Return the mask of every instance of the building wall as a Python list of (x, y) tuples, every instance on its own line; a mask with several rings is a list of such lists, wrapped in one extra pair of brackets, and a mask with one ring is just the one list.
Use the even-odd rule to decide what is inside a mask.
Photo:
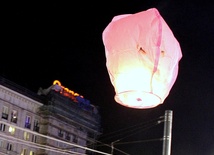
[[(41, 120), (40, 116), (36, 114), (38, 108), (43, 105), (43, 104), (29, 98), (10, 89), (1, 85), (0, 86), (0, 120), (1, 129), (0, 134), (0, 144), (1, 142), (0, 152), (4, 153), (17, 154), (21, 154), (21, 153), (25, 148), (26, 150), (26, 154), (30, 154), (30, 151), (35, 152), (37, 152), (36, 151), (35, 147), (31, 146), (34, 144), (27, 143), (32, 141), (32, 140), (36, 135), (33, 134), (34, 121)], [(27, 125), (25, 124), (27, 115), (30, 119), (29, 120), (29, 124)]]
[[(43, 138), (41, 141), (55, 148), (59, 148), (62, 151), (73, 153), (74, 152), (85, 154), (87, 150), (85, 148), (89, 142), (95, 144), (97, 136), (96, 135), (100, 134), (98, 130), (94, 129), (98, 122), (94, 121), (97, 120), (93, 117), (93, 114), (85, 114), (83, 109), (82, 109), (75, 103), (58, 93), (52, 92), (49, 97), (48, 103), (44, 105), (44, 106), (40, 108), (39, 112), (42, 117), (41, 124), (41, 128), (40, 133), (44, 134), (55, 138), (59, 140), (54, 142), (54, 141), (48, 138)], [(93, 138), (89, 137), (89, 133), (95, 135)], [(87, 117), (88, 122), (86, 123), (84, 122)], [(53, 155), (57, 154), (57, 152), (52, 152)], [(45, 152), (49, 154), (50, 150)]]
[[(13, 88), (3, 84), (0, 77), (0, 154), (21, 155), (58, 155), (62, 152), (76, 153), (85, 154), (87, 151), (86, 147), (88, 143), (92, 144), (96, 142), (97, 135), (101, 134), (98, 132), (99, 125), (99, 121), (97, 121), (97, 112), (95, 118), (93, 113), (85, 111), (79, 107), (69, 106), (69, 110), (63, 111), (64, 107), (60, 109), (61, 106), (55, 107), (46, 103), (54, 102), (47, 96), (46, 100), (38, 101), (35, 97), (35, 93), (31, 99), (30, 92), (20, 93), (18, 87)], [(59, 105), (69, 105), (66, 100), (66, 104), (63, 100), (57, 100), (55, 97), (54, 101)], [(53, 108), (57, 111), (53, 114), (51, 110), (46, 108)], [(95, 153), (89, 151), (91, 155)], [(45, 111), (41, 110), (45, 108), (46, 110)], [(58, 96), (61, 98), (63, 96)]]
[[(59, 151), (71, 152), (74, 151), (80, 153), (85, 153), (85, 149), (79, 149), (75, 146), (81, 146), (86, 147), (87, 133), (82, 131), (82, 132), (70, 123), (67, 123), (62, 120), (56, 118), (51, 116), (47, 116), (49, 117), (44, 117), (41, 122), (41, 133), (48, 136), (40, 139), (40, 143), (50, 146), (53, 148), (58, 148)], [(49, 150), (43, 151), (45, 150), (40, 150), (40, 153), (45, 153), (53, 155), (57, 155), (58, 153), (53, 150)]]

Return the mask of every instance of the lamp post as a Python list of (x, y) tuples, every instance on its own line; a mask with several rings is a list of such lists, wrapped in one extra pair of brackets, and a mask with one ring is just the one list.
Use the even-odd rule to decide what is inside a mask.
[(167, 110), (165, 111), (164, 120), (164, 127), (163, 142), (163, 148), (162, 155), (170, 155), (171, 153), (171, 140), (172, 122), (173, 112), (171, 110)]

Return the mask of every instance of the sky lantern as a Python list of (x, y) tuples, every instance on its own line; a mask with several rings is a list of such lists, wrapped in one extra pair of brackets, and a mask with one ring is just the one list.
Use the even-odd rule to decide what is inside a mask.
[(156, 107), (164, 102), (176, 80), (178, 73), (178, 64), (182, 56), (180, 45), (173, 33), (156, 8), (152, 8), (147, 10), (133, 14), (124, 14), (113, 17), (112, 21), (107, 25), (102, 34), (106, 58), (106, 65), (112, 85), (113, 85), (116, 93), (114, 98), (117, 103), (131, 108), (144, 109)]

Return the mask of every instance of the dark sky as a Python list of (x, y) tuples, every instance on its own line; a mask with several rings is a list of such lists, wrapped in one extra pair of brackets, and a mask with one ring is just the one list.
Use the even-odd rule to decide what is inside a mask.
[[(165, 110), (173, 110), (172, 141), (172, 155), (214, 155), (214, 149), (214, 45), (214, 13), (212, 3), (178, 0), (171, 1), (167, 0), (136, 0), (128, 1), (116, 0), (115, 1), (85, 2), (81, 1), (77, 2), (11, 2), (2, 6), (4, 8), (1, 31), (2, 45), (1, 53), (0, 70), (1, 75), (14, 82), (36, 92), (40, 87), (45, 88), (49, 87), (55, 79), (59, 80), (63, 85), (89, 99), (91, 103), (99, 106), (102, 119), (103, 135), (109, 139), (103, 142), (109, 143), (121, 138), (121, 143), (125, 142), (149, 140), (162, 137), (163, 131), (163, 126), (158, 125), (148, 130), (142, 128), (142, 132), (137, 132), (125, 134), (126, 129), (132, 132), (129, 128), (153, 120), (164, 114)], [(151, 109), (143, 109), (145, 110), (127, 108), (120, 105), (114, 101), (114, 89), (110, 82), (105, 63), (106, 62), (104, 47), (102, 40), (102, 32), (114, 16), (122, 14), (131, 14), (146, 10), (153, 7), (157, 8), (173, 32), (180, 44), (183, 56), (179, 64), (179, 72), (178, 77), (169, 95), (162, 105)], [(144, 142), (140, 143), (132, 143), (121, 145), (115, 145), (115, 147), (131, 155), (156, 155), (161, 154), (162, 145), (162, 141), (150, 142)], [(117, 136), (111, 133), (121, 130)], [(124, 138), (129, 134), (130, 138)], [(115, 153), (122, 154), (120, 151)]]

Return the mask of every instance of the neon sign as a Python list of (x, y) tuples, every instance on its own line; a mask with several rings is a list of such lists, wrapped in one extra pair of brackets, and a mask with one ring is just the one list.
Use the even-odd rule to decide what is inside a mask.
[[(53, 84), (55, 87), (53, 89), (58, 92), (59, 92), (64, 96), (71, 98), (73, 101), (78, 102), (76, 99), (77, 95), (78, 96), (82, 98), (85, 98), (81, 95), (80, 95), (77, 93), (71, 90), (66, 87), (62, 86), (60, 81), (58, 80), (54, 80)], [(57, 86), (59, 87), (56, 87)]]

